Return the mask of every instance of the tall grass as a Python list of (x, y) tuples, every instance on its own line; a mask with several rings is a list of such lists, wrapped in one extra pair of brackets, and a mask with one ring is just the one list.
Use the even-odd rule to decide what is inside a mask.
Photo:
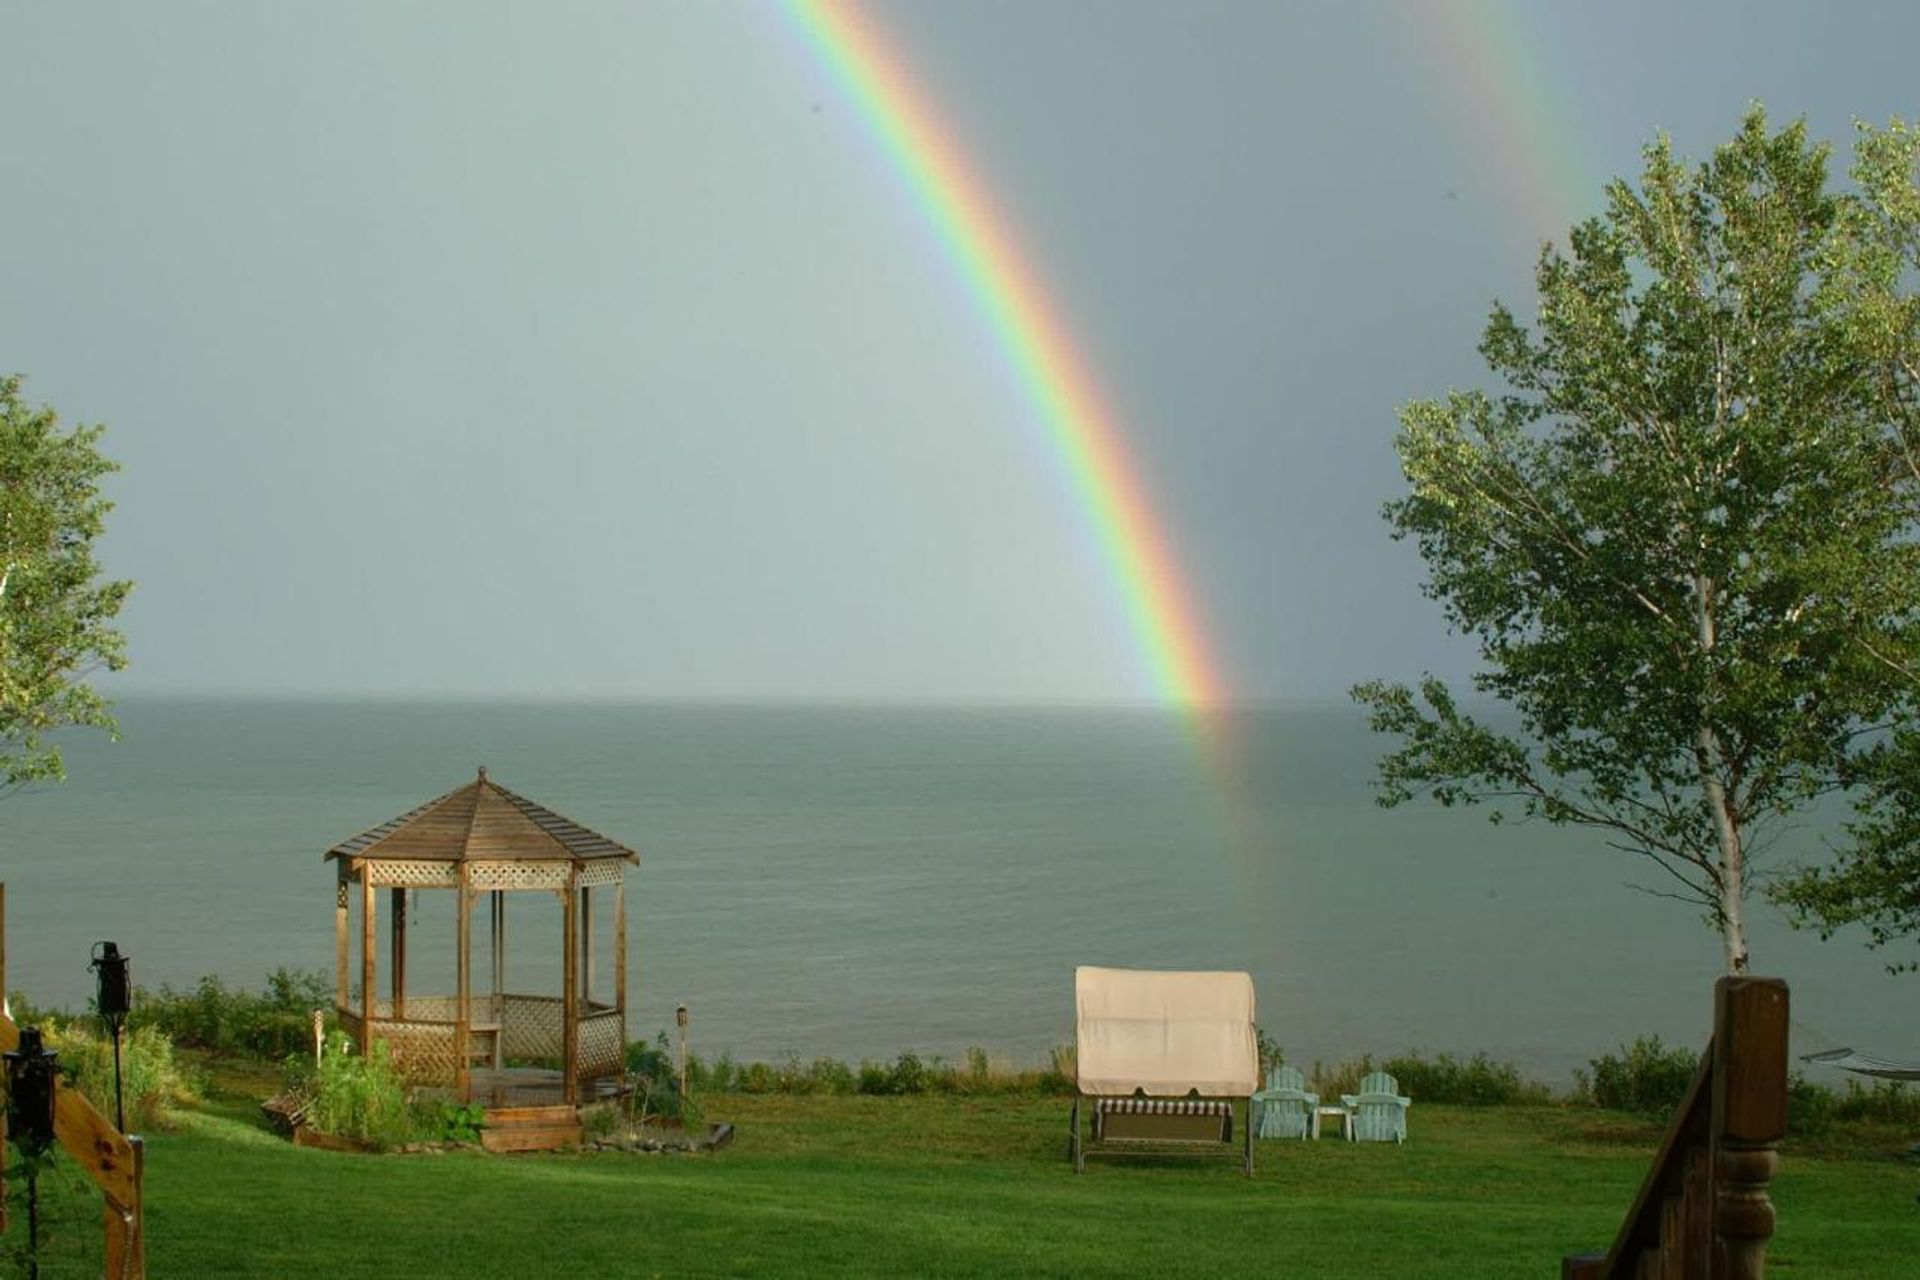
[[(174, 1046), (166, 1035), (154, 1027), (140, 1027), (123, 1035), (121, 1049), (121, 1095), (129, 1132), (171, 1127), (180, 1112), (201, 1100), (197, 1080), (175, 1059)], [(78, 1019), (42, 1020), (49, 1047), (60, 1054), (59, 1068), (68, 1081), (79, 1090), (110, 1120), (115, 1116), (115, 1073), (112, 1040)]]
[(346, 1034), (335, 1032), (329, 1035), (317, 1067), (308, 1055), (296, 1052), (287, 1059), (287, 1090), (304, 1110), (306, 1122), (319, 1132), (357, 1140), (379, 1148), (397, 1145), (421, 1136), (421, 1120), (412, 1106), (408, 1092), (385, 1040), (375, 1040), (370, 1054), (356, 1055)]
[(157, 990), (137, 989), (129, 1022), (132, 1027), (153, 1026), (165, 1032), (176, 1044), (225, 1055), (277, 1059), (302, 1050), (312, 1052), (311, 1012), (321, 1008), (330, 1018), (335, 995), (332, 980), (319, 972), (289, 969), (283, 966), (268, 975), (264, 992), (254, 993), (228, 987), (218, 976), (206, 975), (191, 989), (179, 990), (164, 984)]

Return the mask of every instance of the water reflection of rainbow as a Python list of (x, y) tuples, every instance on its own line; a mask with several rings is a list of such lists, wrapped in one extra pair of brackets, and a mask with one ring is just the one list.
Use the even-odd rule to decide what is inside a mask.
[(1027, 261), (979, 180), (912, 80), (910, 69), (868, 17), (846, 0), (792, 0), (790, 9), (915, 196), (998, 338), (1049, 437), (1050, 445), (1119, 595), (1158, 698), (1175, 705), (1198, 708), (1220, 706), (1226, 692), (1202, 635), (1197, 613), (1116, 424), (1048, 300), (1043, 283)]

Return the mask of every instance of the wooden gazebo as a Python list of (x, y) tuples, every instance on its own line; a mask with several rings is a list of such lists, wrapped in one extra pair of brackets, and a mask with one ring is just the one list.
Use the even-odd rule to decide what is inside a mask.
[[(446, 1088), (462, 1100), (508, 1105), (542, 1102), (572, 1106), (598, 1081), (617, 1081), (623, 1074), (627, 977), (624, 867), (639, 860), (635, 852), (492, 782), (483, 767), (472, 782), (331, 848), (324, 857), (336, 865), (337, 1012), (341, 1026), (366, 1053), (376, 1039), (386, 1041), (403, 1073), (414, 1083)], [(505, 991), (508, 894), (552, 893), (562, 905), (560, 994), (525, 994)], [(411, 891), (456, 890), (455, 993), (415, 994), (407, 988), (407, 894)], [(593, 895), (597, 889), (614, 893), (612, 1003), (594, 1001)], [(473, 907), (484, 896), (488, 901), (491, 981), (477, 991), (473, 971)], [(389, 889), (388, 993), (380, 994), (376, 971), (378, 894)], [(359, 939), (350, 937), (350, 902), (357, 891), (360, 903)], [(357, 1003), (352, 962), (357, 945)]]

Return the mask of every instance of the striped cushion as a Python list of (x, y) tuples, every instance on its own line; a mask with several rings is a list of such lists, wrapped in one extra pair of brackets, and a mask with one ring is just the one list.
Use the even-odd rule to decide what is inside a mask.
[(1099, 1114), (1202, 1115), (1231, 1115), (1231, 1103), (1225, 1100), (1209, 1099), (1112, 1098), (1099, 1100), (1095, 1106)]

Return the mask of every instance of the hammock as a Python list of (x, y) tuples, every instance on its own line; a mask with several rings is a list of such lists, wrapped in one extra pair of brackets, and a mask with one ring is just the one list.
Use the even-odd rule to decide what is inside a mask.
[(1841, 1048), (1803, 1056), (1801, 1061), (1835, 1067), (1861, 1075), (1893, 1080), (1920, 1081), (1920, 1064), (1895, 1062), (1861, 1054), (1849, 1048)]

